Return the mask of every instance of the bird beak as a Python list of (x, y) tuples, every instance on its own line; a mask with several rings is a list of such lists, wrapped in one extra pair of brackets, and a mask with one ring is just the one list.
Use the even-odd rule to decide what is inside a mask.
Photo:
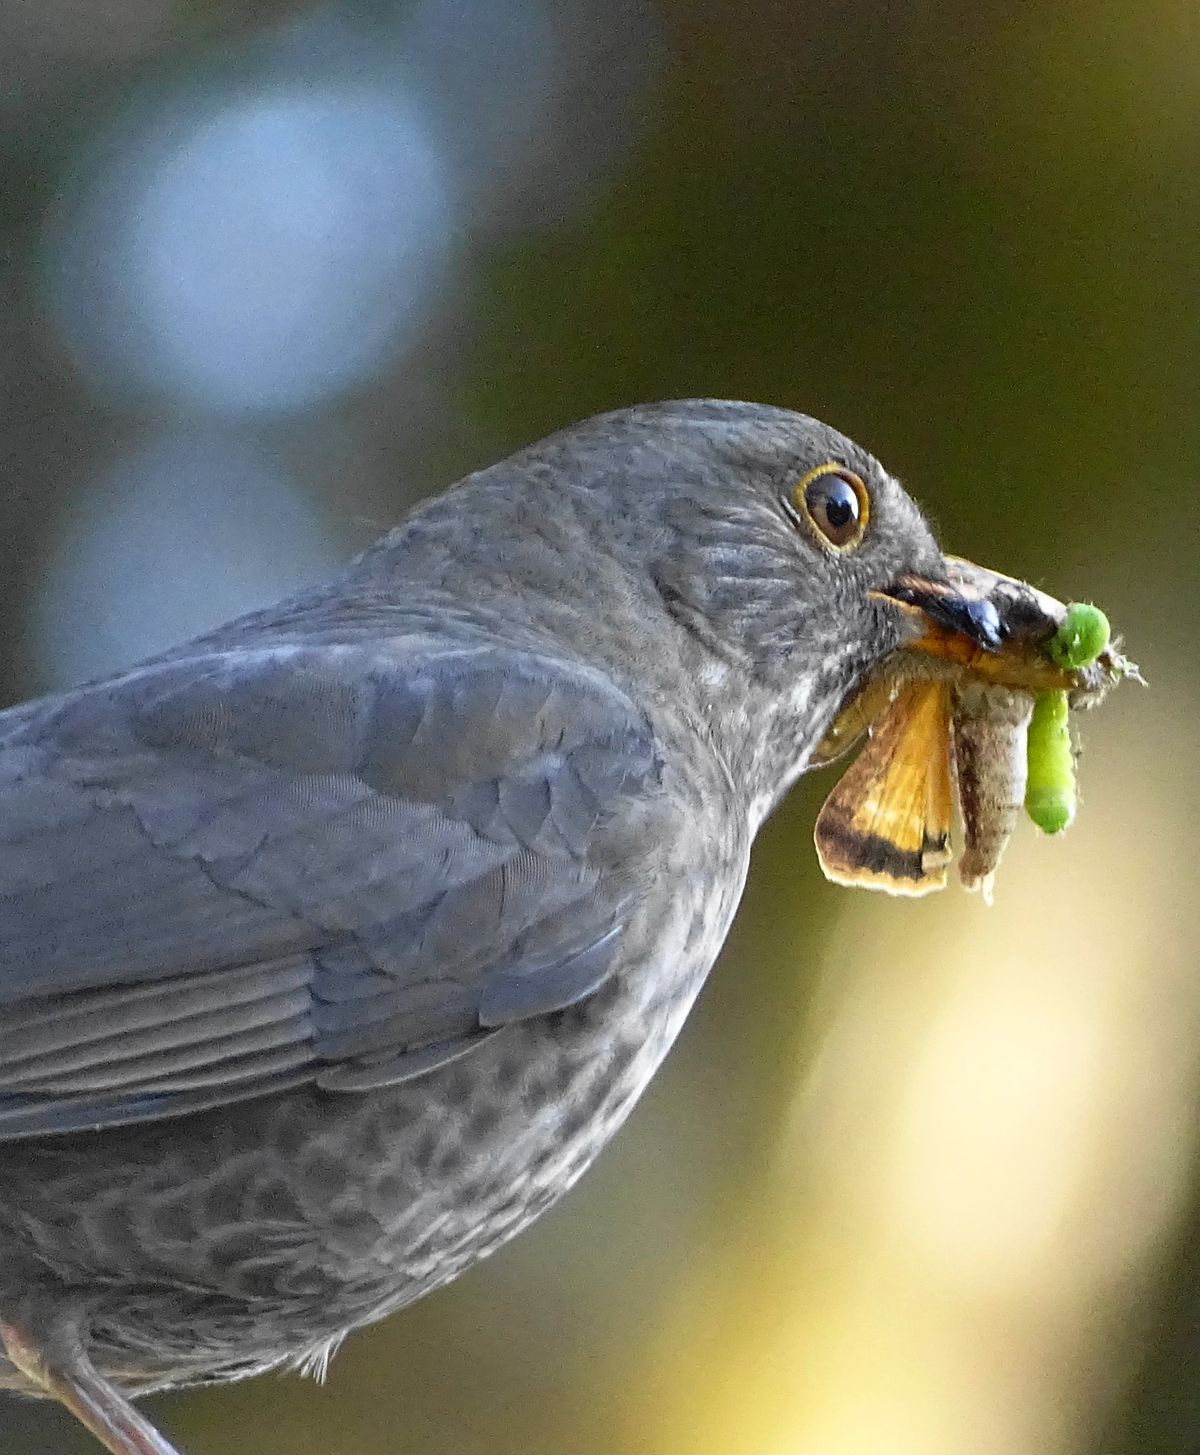
[(1096, 692), (1117, 670), (1128, 675), (1129, 665), (1106, 652), (1096, 667), (1071, 672), (1057, 665), (1045, 648), (1065, 616), (1066, 606), (1025, 583), (956, 557), (945, 557), (945, 573), (935, 577), (905, 573), (885, 588), (869, 592), (871, 598), (900, 617), (901, 637), (898, 651), (891, 654), (865, 682), (858, 685), (843, 705), (810, 758), (812, 766), (823, 765), (845, 754), (894, 699), (897, 682), (911, 677), (961, 677), (964, 671), (983, 682), (1035, 692), (1060, 689), (1072, 692), (1072, 698)]
[(1001, 648), (1005, 636), (1004, 625), (995, 604), (986, 596), (969, 595), (948, 580), (943, 581), (906, 574), (899, 577), (878, 596), (899, 606), (907, 619), (911, 635), (905, 643), (908, 649), (936, 655), (956, 655), (961, 650), (995, 653)]
[(959, 558), (946, 557), (946, 576), (937, 578), (904, 573), (872, 596), (900, 611), (903, 621), (902, 649), (910, 653), (964, 667), (983, 680), (1035, 690), (1072, 687), (1075, 677), (1054, 663), (1043, 649), (1063, 618), (1065, 605), (1024, 583)]

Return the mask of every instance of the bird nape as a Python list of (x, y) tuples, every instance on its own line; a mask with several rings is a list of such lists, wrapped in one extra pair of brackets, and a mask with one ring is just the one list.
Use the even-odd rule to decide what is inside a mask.
[[(171, 1448), (130, 1403), (149, 1391), (322, 1363), (344, 1335), (439, 1287), (518, 1232), (573, 1184), (622, 1122), (670, 1046), (731, 925), (758, 826), (803, 771), (848, 744), (845, 724), (880, 685), (967, 673), (1018, 660), (1005, 640), (1033, 641), (1028, 600), (999, 599), (942, 554), (915, 504), (872, 456), (816, 420), (779, 409), (716, 400), (623, 409), (563, 431), (424, 504), (332, 581), (97, 683), (10, 709), (0, 724), (0, 1389), (60, 1399), (114, 1455), (170, 1455)], [(924, 873), (943, 846), (896, 844), (851, 808), (827, 843), (878, 874)], [(1046, 660), (1036, 668), (1047, 689), (1083, 691), (1080, 678)], [(1038, 641), (1057, 623), (1043, 607)]]

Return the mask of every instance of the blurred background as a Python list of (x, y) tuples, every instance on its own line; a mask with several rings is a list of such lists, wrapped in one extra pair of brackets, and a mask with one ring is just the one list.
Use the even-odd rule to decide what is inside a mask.
[[(1084, 728), (1083, 812), (1064, 843), (1018, 833), (990, 910), (956, 889), (917, 905), (834, 889), (820, 878), (809, 837), (829, 773), (802, 785), (764, 832), (737, 930), (677, 1051), (612, 1149), (563, 1207), (459, 1284), (347, 1343), (324, 1390), (291, 1377), (155, 1401), (153, 1413), (193, 1455), (518, 1455), (1177, 1455), (1200, 1449), (1200, 980), (1196, 966), (1197, 673), (1191, 610), (1199, 542), (1200, 6), (1185, 0), (913, 0), (237, 0), (0, 0), (0, 625), (6, 702), (113, 668), (326, 574), (428, 492), (575, 417), (638, 400), (695, 395), (755, 398), (817, 413), (877, 451), (927, 506), (948, 548), (1110, 610), (1153, 687), (1124, 690)], [(0, 1404), (0, 1449), (79, 1455), (93, 1447), (52, 1408)]]

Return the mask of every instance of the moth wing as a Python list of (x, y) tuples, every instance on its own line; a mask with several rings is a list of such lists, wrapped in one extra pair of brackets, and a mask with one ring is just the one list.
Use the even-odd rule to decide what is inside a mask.
[(809, 767), (823, 767), (848, 754), (870, 730), (872, 723), (886, 711), (891, 699), (892, 685), (883, 679), (869, 684), (842, 708), (809, 758)]
[(823, 873), (834, 882), (907, 896), (921, 896), (945, 886), (949, 861), (952, 790), (950, 754), (950, 692), (945, 682), (912, 682), (901, 689), (872, 730), (866, 745), (825, 801), (817, 819), (814, 838)]

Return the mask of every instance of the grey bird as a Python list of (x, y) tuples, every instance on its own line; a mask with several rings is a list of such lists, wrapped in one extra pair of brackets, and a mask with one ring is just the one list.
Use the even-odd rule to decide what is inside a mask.
[(625, 1118), (672, 1043), (727, 934), (741, 894), (756, 830), (811, 760), (835, 713), (896, 653), (919, 646), (922, 581), (940, 621), (985, 646), (993, 626), (955, 608), (944, 557), (913, 501), (871, 455), (811, 417), (747, 403), (688, 401), (620, 410), (560, 432), (425, 503), (333, 580), (110, 678), (0, 714), (0, 1389), (61, 1399), (114, 1455), (171, 1455), (172, 1448), (131, 1403), (150, 1390), (233, 1379), (279, 1366), (320, 1367), (344, 1335), (436, 1289), (518, 1232), (575, 1182)]

